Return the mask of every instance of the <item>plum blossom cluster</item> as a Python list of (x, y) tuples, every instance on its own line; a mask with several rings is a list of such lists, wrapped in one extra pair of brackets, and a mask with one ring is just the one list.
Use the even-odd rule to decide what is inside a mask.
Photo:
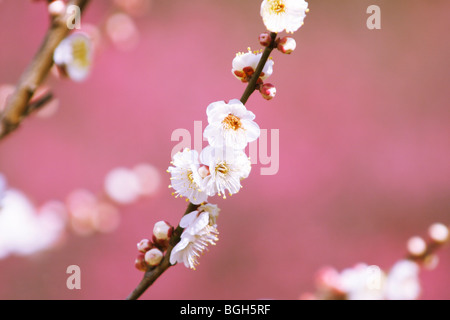
[(412, 237), (407, 243), (408, 256), (404, 259), (399, 260), (387, 272), (374, 265), (370, 266), (365, 263), (359, 263), (352, 267), (345, 269), (340, 272), (331, 267), (322, 268), (316, 275), (316, 285), (317, 291), (313, 294), (304, 294), (299, 298), (304, 299), (337, 300), (415, 300), (419, 298), (421, 293), (421, 287), (419, 275), (422, 268), (432, 269), (437, 266), (438, 260), (434, 251), (449, 241), (449, 231), (448, 227), (440, 223), (435, 223), (429, 227), (428, 233), (429, 237), (429, 244), (422, 237)]
[[(191, 212), (182, 217), (179, 226), (184, 229), (181, 235), (180, 240), (171, 252), (169, 261), (173, 265), (177, 263), (182, 263), (188, 268), (194, 269), (198, 264), (198, 259), (201, 253), (205, 251), (209, 245), (214, 245), (218, 239), (217, 220), (220, 210), (216, 205), (206, 204), (198, 206), (197, 210)], [(144, 272), (160, 264), (168, 247), (171, 237), (174, 232), (174, 228), (166, 221), (160, 221), (154, 224), (152, 239), (143, 239), (136, 245), (139, 253), (135, 261), (135, 267), (139, 270)]]
[[(174, 189), (173, 196), (184, 198), (192, 204), (199, 206), (197, 210), (187, 214), (181, 220), (179, 226), (184, 229), (180, 239), (171, 253), (170, 264), (181, 262), (187, 267), (193, 269), (198, 263), (198, 258), (208, 245), (214, 245), (217, 240), (218, 231), (216, 221), (218, 211), (217, 206), (206, 203), (209, 197), (217, 195), (225, 198), (239, 192), (242, 187), (241, 182), (249, 176), (251, 169), (251, 162), (244, 150), (249, 143), (258, 139), (260, 135), (260, 128), (254, 120), (256, 115), (245, 107), (246, 100), (233, 99), (229, 101), (219, 101), (211, 103), (206, 110), (208, 124), (203, 133), (204, 138), (208, 141), (208, 145), (200, 153), (196, 150), (185, 149), (175, 154), (167, 171), (171, 174), (171, 183), (169, 187)], [(292, 53), (296, 46), (295, 39), (288, 37), (281, 39), (276, 37), (276, 33), (285, 30), (289, 32), (294, 32), (302, 25), (307, 8), (307, 4), (303, 1), (263, 1), (261, 8), (261, 15), (268, 30), (273, 33), (265, 32), (259, 36), (259, 43), (268, 50), (276, 48), (281, 52), (288, 54)], [(275, 96), (276, 90), (272, 84), (263, 82), (273, 74), (273, 59), (266, 55), (263, 60), (263, 50), (253, 52), (249, 47), (247, 53), (238, 52), (232, 62), (232, 75), (253, 90), (258, 90), (266, 100), (270, 100)], [(277, 15), (274, 21), (273, 14)]]
[(194, 269), (198, 263), (198, 258), (208, 245), (215, 245), (218, 233), (216, 221), (219, 211), (216, 205), (206, 203), (209, 197), (219, 195), (226, 199), (226, 194), (231, 195), (238, 193), (242, 187), (241, 181), (249, 176), (251, 169), (251, 162), (244, 150), (248, 143), (256, 140), (260, 134), (260, 128), (254, 121), (255, 115), (245, 107), (241, 100), (233, 99), (228, 102), (222, 101), (211, 103), (207, 108), (208, 125), (204, 131), (204, 136), (208, 141), (209, 145), (202, 150), (200, 154), (195, 150), (185, 149), (175, 154), (168, 171), (171, 175), (171, 187), (175, 190), (173, 194), (177, 197), (186, 197), (186, 200), (195, 205), (200, 205), (197, 210), (187, 214), (181, 220), (179, 226), (184, 229), (178, 242), (171, 252), (170, 263), (174, 264), (178, 262), (183, 263), (188, 268)]
[(241, 190), (241, 181), (249, 176), (251, 169), (251, 163), (244, 150), (248, 143), (256, 140), (260, 134), (260, 128), (254, 121), (255, 115), (245, 107), (241, 101), (234, 99), (228, 102), (222, 101), (211, 103), (207, 108), (208, 125), (205, 129), (203, 134), (210, 144), (202, 150), (200, 154), (195, 150), (185, 149), (174, 156), (168, 171), (171, 175), (171, 187), (176, 191), (172, 193), (178, 197), (186, 197), (192, 204), (200, 204), (206, 201), (209, 197), (217, 194), (226, 198), (226, 194), (233, 195)]

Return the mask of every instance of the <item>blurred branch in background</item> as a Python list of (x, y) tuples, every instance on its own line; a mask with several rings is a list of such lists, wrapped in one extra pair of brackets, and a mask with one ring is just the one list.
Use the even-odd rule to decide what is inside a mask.
[[(53, 55), (55, 50), (59, 44), (71, 31), (67, 25), (67, 21), (71, 16), (66, 13), (53, 16), (49, 28), (39, 49), (35, 56), (22, 75), (16, 87), (14, 92), (9, 98), (2, 114), (0, 114), (0, 139), (5, 137), (17, 128), (26, 116), (36, 109), (35, 107), (30, 107), (29, 103), (33, 95), (37, 89), (43, 82), (50, 71), (53, 64)], [(77, 6), (81, 13), (90, 0), (74, 0), (69, 2), (68, 6), (73, 5)]]

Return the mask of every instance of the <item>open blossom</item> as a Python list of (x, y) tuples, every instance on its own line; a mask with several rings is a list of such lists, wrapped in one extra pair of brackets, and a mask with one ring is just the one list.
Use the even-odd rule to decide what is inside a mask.
[[(188, 214), (183, 217), (180, 222), (180, 227), (184, 228), (180, 241), (172, 250), (170, 258), (170, 262), (172, 265), (176, 263), (183, 263), (188, 268), (194, 269), (198, 264), (198, 258), (206, 249), (210, 245), (214, 245), (218, 239), (218, 233), (216, 221), (218, 210), (213, 210), (214, 214), (207, 211), (198, 211), (206, 208), (199, 207), (199, 209)], [(212, 209), (210, 206), (208, 209)]]
[(419, 279), (419, 266), (415, 262), (407, 260), (401, 260), (394, 265), (390, 271), (387, 278), (386, 289), (386, 299), (391, 300), (414, 300), (418, 298), (420, 294), (421, 289)]
[(303, 0), (264, 0), (261, 5), (260, 13), (263, 19), (263, 21), (267, 29), (272, 32), (280, 32), (284, 30), (289, 33), (292, 33), (296, 31), (303, 25), (303, 21), (308, 11), (308, 3)]
[(207, 107), (208, 125), (204, 131), (204, 135), (208, 140), (209, 144), (215, 148), (224, 147), (239, 149), (244, 149), (248, 143), (256, 140), (260, 134), (260, 127), (253, 121), (255, 116), (251, 111), (247, 110), (243, 103), (236, 99), (232, 99), (227, 103), (220, 101), (212, 103)]
[(55, 50), (53, 57), (55, 64), (60, 67), (69, 78), (75, 81), (84, 81), (89, 74), (92, 64), (93, 54), (93, 50), (90, 38), (86, 34), (79, 32), (70, 35), (63, 40), (61, 42)]
[(187, 148), (182, 151), (174, 155), (172, 163), (173, 165), (168, 168), (168, 172), (171, 173), (171, 180), (172, 182), (171, 187), (175, 190), (174, 195), (187, 197), (192, 204), (200, 204), (207, 200), (207, 194), (201, 189), (202, 179), (198, 172), (199, 166), (197, 151), (188, 149)]
[(225, 196), (226, 190), (231, 195), (239, 192), (241, 186), (240, 181), (243, 179), (248, 177), (251, 169), (251, 162), (245, 153), (241, 150), (226, 148), (214, 148), (210, 146), (204, 148), (200, 156), (201, 162), (209, 167), (210, 175), (205, 178), (203, 182), (203, 188), (210, 197), (216, 194)]
[[(248, 52), (244, 53), (241, 52), (236, 54), (236, 56), (232, 62), (232, 72), (235, 77), (245, 83), (249, 81), (251, 77), (254, 73), (261, 58), (262, 52), (252, 51), (248, 47)], [(261, 73), (257, 82), (260, 83), (267, 78), (273, 73), (273, 67), (274, 63), (272, 59), (268, 59)]]

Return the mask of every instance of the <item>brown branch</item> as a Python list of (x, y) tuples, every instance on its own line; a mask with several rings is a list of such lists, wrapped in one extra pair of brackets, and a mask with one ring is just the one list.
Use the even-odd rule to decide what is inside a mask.
[(53, 95), (50, 91), (43, 96), (39, 98), (39, 99), (35, 101), (31, 101), (28, 105), (26, 109), (25, 115), (29, 115), (33, 112), (43, 107), (49, 102), (53, 99)]
[[(184, 229), (178, 226), (172, 235), (169, 246), (160, 264), (157, 266), (146, 271), (143, 278), (139, 284), (127, 298), (127, 300), (135, 300), (139, 298), (154, 282), (160, 276), (171, 266), (170, 261), (170, 255), (173, 248), (180, 240), (181, 235)], [(244, 105), (248, 99), (255, 90), (257, 81), (271, 53), (275, 46), (276, 33), (271, 33), (272, 44), (265, 48), (254, 74), (252, 76), (240, 100)], [(199, 206), (189, 203), (184, 215), (196, 210)]]
[[(67, 25), (67, 20), (70, 16), (66, 15), (56, 17), (52, 19), (44, 39), (38, 51), (22, 75), (16, 87), (14, 93), (9, 97), (4, 111), (0, 116), (0, 139), (5, 137), (17, 128), (25, 117), (29, 114), (28, 107), (30, 100), (36, 90), (43, 82), (49, 73), (53, 63), (53, 55), (54, 51), (62, 40), (71, 32)], [(71, 0), (68, 5), (77, 5), (82, 12), (89, 0)]]

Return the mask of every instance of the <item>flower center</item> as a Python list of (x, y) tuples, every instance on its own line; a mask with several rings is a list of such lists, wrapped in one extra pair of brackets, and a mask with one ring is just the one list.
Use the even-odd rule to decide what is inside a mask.
[(236, 131), (237, 130), (242, 126), (240, 118), (239, 118), (234, 115), (230, 113), (222, 122), (223, 126), (227, 129), (232, 129)]
[(216, 174), (219, 173), (223, 175), (227, 174), (229, 171), (229, 169), (225, 162), (221, 161), (223, 162), (220, 162), (216, 165), (215, 170)]
[(268, 2), (270, 2), (270, 11), (275, 13), (278, 14), (285, 12), (285, 5), (283, 0), (273, 0)]
[(88, 53), (88, 48), (85, 42), (86, 41), (81, 40), (77, 39), (79, 40), (74, 40), (72, 43), (72, 53), (74, 61), (81, 67), (85, 67), (89, 66)]
[(187, 177), (190, 182), (190, 185), (191, 187), (194, 182), (193, 172), (189, 170), (187, 173)]

